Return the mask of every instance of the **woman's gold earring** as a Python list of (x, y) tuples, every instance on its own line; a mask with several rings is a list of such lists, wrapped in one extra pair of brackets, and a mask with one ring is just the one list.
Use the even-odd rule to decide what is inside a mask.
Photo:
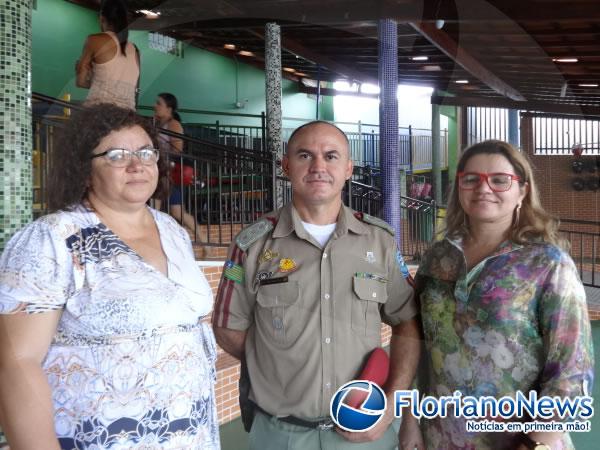
[(515, 228), (517, 227), (519, 223), (520, 215), (521, 203), (518, 203), (515, 209), (515, 218), (513, 222), (513, 227)]

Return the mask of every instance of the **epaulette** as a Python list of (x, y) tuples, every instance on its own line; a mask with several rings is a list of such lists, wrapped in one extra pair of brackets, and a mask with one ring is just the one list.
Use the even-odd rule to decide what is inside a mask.
[(274, 226), (273, 221), (267, 218), (264, 218), (245, 228), (236, 236), (235, 241), (237, 245), (242, 251), (246, 251), (252, 244), (258, 240), (267, 233), (272, 230)]
[(395, 231), (393, 227), (383, 220), (373, 216), (363, 213), (358, 217), (358, 218), (364, 222), (382, 228), (388, 232), (393, 236), (395, 235)]

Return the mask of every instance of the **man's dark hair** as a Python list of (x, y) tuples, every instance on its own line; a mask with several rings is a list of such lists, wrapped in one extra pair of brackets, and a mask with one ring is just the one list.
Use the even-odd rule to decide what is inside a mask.
[[(139, 126), (150, 136), (154, 147), (158, 149), (158, 143), (156, 131), (150, 119), (146, 117), (138, 116), (133, 110), (122, 108), (112, 104), (95, 104), (75, 112), (64, 128), (58, 131), (58, 140), (52, 148), (48, 156), (50, 160), (50, 171), (48, 179), (48, 206), (51, 211), (65, 209), (80, 202), (86, 197), (92, 164), (91, 153), (99, 144), (102, 139), (114, 131)], [(161, 155), (158, 162), (159, 172), (159, 183), (153, 197), (158, 198), (163, 197), (166, 192), (165, 182), (168, 168), (166, 161), (166, 155)]]
[(332, 123), (326, 121), (320, 120), (315, 120), (304, 124), (295, 129), (289, 137), (286, 149), (290, 146), (293, 140), (297, 135), (300, 131), (313, 126), (321, 124), (330, 126), (338, 131), (343, 137), (347, 145), (348, 149), (348, 155), (350, 158), (350, 146), (349, 141), (344, 131)]
[(124, 0), (102, 0), (100, 8), (100, 14), (106, 21), (110, 27), (116, 34), (118, 38), (122, 55), (126, 55), (126, 50), (125, 50), (128, 39), (128, 29), (127, 6)]

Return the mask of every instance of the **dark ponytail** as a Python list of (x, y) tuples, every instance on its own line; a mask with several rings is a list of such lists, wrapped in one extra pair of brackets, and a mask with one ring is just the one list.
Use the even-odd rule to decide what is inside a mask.
[(158, 94), (158, 96), (163, 99), (167, 107), (171, 108), (172, 112), (172, 115), (174, 119), (181, 123), (181, 118), (178, 112), (177, 113), (178, 105), (178, 101), (176, 97), (172, 94), (170, 93), (162, 93)]
[(128, 29), (127, 8), (125, 0), (102, 0), (100, 8), (100, 14), (106, 21), (112, 30), (117, 36), (119, 42), (122, 55), (126, 55), (126, 46), (128, 39)]

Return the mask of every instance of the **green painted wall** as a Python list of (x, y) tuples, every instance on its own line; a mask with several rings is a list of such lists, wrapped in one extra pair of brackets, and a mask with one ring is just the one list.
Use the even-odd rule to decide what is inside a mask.
[[(142, 55), (142, 65), (140, 105), (152, 106), (157, 94), (164, 91), (170, 92), (178, 97), (181, 108), (248, 114), (259, 114), (265, 110), (265, 83), (264, 72), (240, 61), (245, 57), (240, 57), (238, 65), (234, 60), (190, 46), (185, 47), (183, 59), (153, 50), (148, 47), (147, 31), (130, 31), (130, 38), (138, 47)], [(38, 0), (37, 7), (32, 16), (32, 52), (33, 66), (32, 81), (33, 91), (56, 97), (70, 92), (73, 100), (84, 100), (88, 91), (75, 87), (74, 65), (80, 55), (86, 35), (99, 31), (97, 15), (94, 11), (60, 0)], [(282, 107), (284, 116), (315, 119), (316, 101), (299, 92), (295, 83), (285, 80), (282, 86), (283, 96)], [(326, 98), (320, 108), (320, 118), (333, 121), (333, 101)], [(202, 122), (213, 121), (215, 117), (184, 115), (184, 121)], [(260, 124), (255, 120), (218, 117), (222, 123), (248, 123)], [(238, 86), (238, 100), (244, 104), (244, 108), (236, 109), (236, 78)]]

